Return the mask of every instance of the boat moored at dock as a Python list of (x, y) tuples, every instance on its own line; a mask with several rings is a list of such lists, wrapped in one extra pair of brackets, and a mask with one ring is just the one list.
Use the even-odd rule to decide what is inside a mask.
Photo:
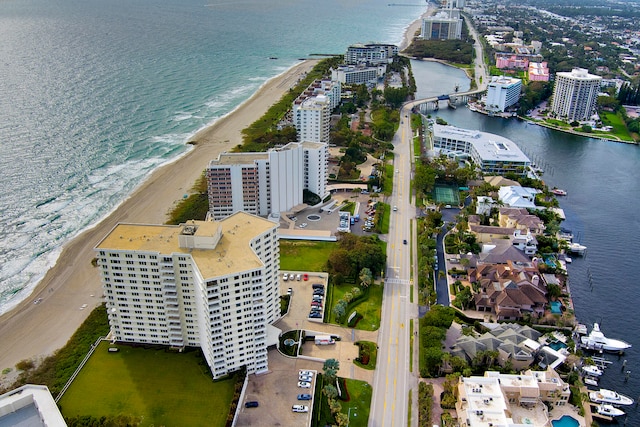
[(598, 323), (594, 323), (593, 328), (589, 335), (581, 337), (581, 342), (583, 347), (589, 350), (616, 352), (622, 352), (631, 347), (631, 344), (621, 340), (607, 338), (600, 330)]
[(626, 396), (619, 394), (614, 391), (606, 389), (600, 389), (597, 391), (592, 391), (589, 393), (589, 397), (592, 402), (597, 403), (613, 405), (622, 405), (626, 406), (634, 404), (634, 400)]

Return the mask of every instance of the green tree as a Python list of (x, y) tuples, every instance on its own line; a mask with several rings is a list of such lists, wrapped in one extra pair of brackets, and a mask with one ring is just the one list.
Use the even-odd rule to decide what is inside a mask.
[(334, 383), (336, 379), (337, 374), (340, 365), (338, 360), (331, 358), (325, 361), (323, 365), (323, 373), (329, 383)]
[(328, 399), (335, 399), (338, 395), (338, 391), (337, 389), (334, 385), (330, 384), (326, 384), (323, 389), (323, 392)]

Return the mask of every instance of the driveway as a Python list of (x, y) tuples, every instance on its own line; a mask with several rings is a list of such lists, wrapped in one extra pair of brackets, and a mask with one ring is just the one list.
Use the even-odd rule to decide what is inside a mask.
[[(288, 313), (274, 325), (283, 332), (296, 329), (305, 329), (307, 334), (330, 335), (337, 335), (341, 339), (332, 345), (317, 345), (311, 341), (304, 344), (301, 355), (305, 357), (321, 358), (323, 361), (330, 358), (337, 359), (340, 363), (339, 376), (347, 378), (362, 380), (372, 384), (373, 371), (360, 368), (353, 364), (353, 360), (358, 356), (358, 348), (353, 344), (360, 340), (377, 342), (378, 331), (362, 331), (336, 325), (322, 323), (319, 319), (309, 319), (308, 316), (313, 293), (312, 284), (323, 284), (327, 292), (327, 283), (328, 277), (327, 273), (310, 272), (308, 281), (293, 281), (281, 282), (282, 290), (291, 287), (293, 292)], [(323, 362), (315, 362), (315, 369), (321, 372)], [(284, 271), (288, 273), (301, 274), (306, 272)], [(271, 352), (270, 354), (269, 364), (271, 364)]]

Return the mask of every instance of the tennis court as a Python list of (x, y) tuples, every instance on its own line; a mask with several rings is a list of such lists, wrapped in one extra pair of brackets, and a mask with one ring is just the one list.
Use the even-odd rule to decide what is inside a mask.
[(433, 196), (436, 203), (441, 203), (450, 205), (455, 206), (459, 206), (459, 199), (458, 186), (444, 185), (436, 185), (433, 192)]

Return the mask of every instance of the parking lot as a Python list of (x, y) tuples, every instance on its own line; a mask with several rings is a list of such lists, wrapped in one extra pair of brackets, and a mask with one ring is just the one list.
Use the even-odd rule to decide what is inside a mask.
[[(261, 375), (250, 375), (244, 401), (257, 401), (260, 405), (255, 408), (245, 408), (243, 401), (240, 406), (237, 426), (304, 426), (309, 425), (314, 400), (297, 401), (297, 395), (304, 393), (313, 394), (317, 374), (313, 374), (313, 382), (310, 390), (297, 387), (299, 370), (316, 370), (319, 365), (315, 362), (289, 358), (279, 354), (275, 349), (269, 352), (269, 372)], [(309, 413), (292, 413), (292, 406), (297, 404), (309, 406)]]
[[(250, 375), (244, 401), (240, 405), (237, 425), (248, 426), (305, 426), (309, 423), (314, 400), (298, 401), (296, 395), (306, 393), (313, 394), (317, 374), (314, 374), (311, 389), (305, 389), (298, 387), (299, 370), (322, 372), (323, 362), (305, 359), (304, 357), (318, 358), (323, 361), (330, 358), (336, 358), (340, 363), (338, 376), (366, 381), (373, 384), (373, 371), (362, 369), (353, 364), (353, 359), (358, 356), (358, 348), (353, 343), (358, 340), (377, 341), (377, 332), (360, 331), (310, 320), (308, 316), (313, 292), (312, 284), (321, 284), (325, 286), (326, 297), (328, 273), (309, 272), (307, 281), (302, 280), (302, 275), (306, 272), (285, 271), (281, 272), (281, 294), (286, 294), (289, 287), (293, 289), (288, 313), (274, 325), (284, 332), (294, 329), (302, 329), (325, 335), (339, 335), (341, 340), (331, 345), (316, 345), (312, 340), (303, 345), (302, 358), (293, 358), (284, 356), (275, 349), (269, 350), (269, 372), (258, 375)], [(292, 413), (292, 405), (309, 405), (310, 413)], [(244, 408), (246, 401), (257, 401), (260, 406), (253, 408)], [(282, 277), (284, 273), (295, 275), (293, 280), (283, 281)], [(297, 273), (301, 274), (301, 281), (295, 280)]]
[[(359, 214), (361, 219), (351, 226), (351, 232), (358, 235), (367, 234), (361, 229), (367, 217), (365, 213), (367, 206), (367, 202), (372, 199), (370, 194), (355, 194), (349, 191), (340, 191), (333, 194), (331, 199), (337, 202), (330, 208), (335, 210), (331, 212), (322, 211), (318, 208), (307, 208), (288, 216), (283, 215), (280, 219), (280, 229), (290, 231), (297, 235), (303, 235), (307, 232), (313, 234), (324, 231), (330, 233), (330, 235), (335, 235), (339, 224), (339, 213), (338, 209), (344, 201), (360, 202), (360, 207), (359, 211), (354, 213)], [(291, 220), (289, 216), (295, 219)]]

